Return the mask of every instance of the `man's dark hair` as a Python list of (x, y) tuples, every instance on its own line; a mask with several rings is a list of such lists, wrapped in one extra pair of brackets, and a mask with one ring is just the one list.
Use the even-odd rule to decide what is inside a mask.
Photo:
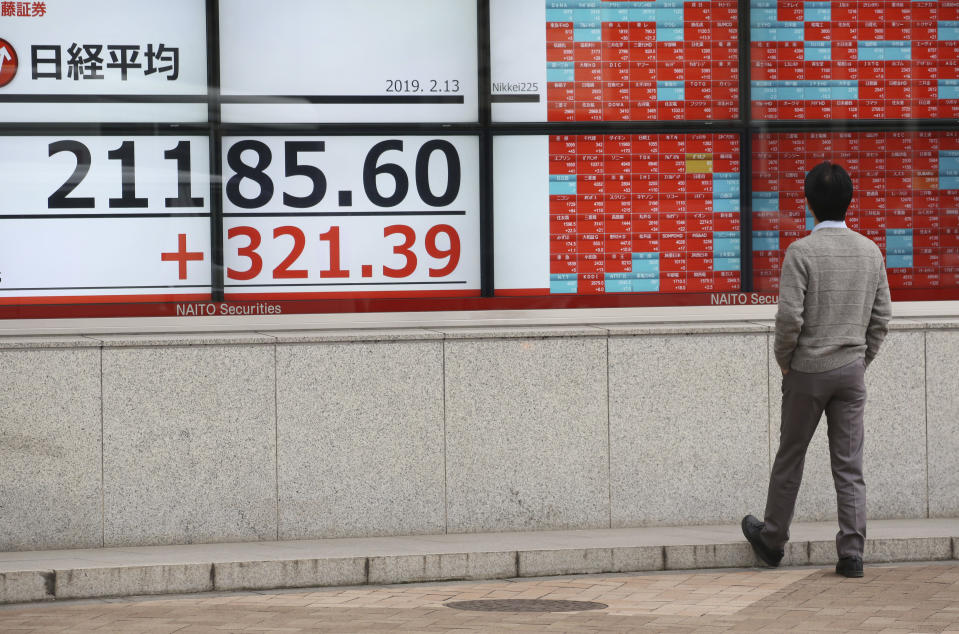
[(851, 179), (847, 172), (839, 165), (825, 160), (809, 171), (805, 177), (804, 192), (810, 207), (819, 221), (831, 220), (838, 221), (843, 220), (853, 195), (853, 187)]

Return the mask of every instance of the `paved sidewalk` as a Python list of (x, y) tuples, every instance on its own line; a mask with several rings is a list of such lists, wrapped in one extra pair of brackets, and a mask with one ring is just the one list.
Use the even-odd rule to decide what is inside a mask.
[[(362, 585), (461, 580), (500, 579), (556, 575), (747, 567), (759, 563), (736, 525), (512, 533), (438, 535), (405, 537), (96, 549), (86, 550), (0, 553), (0, 604), (37, 601), (136, 595)], [(959, 560), (959, 520), (954, 519), (870, 520), (865, 562)], [(834, 522), (794, 524), (784, 566), (829, 565), (836, 563)]]
[[(822, 631), (906, 633), (911, 632), (959, 632), (959, 562), (931, 564), (894, 564), (867, 566), (865, 579), (843, 579), (827, 568), (799, 568), (772, 570), (736, 570), (597, 575), (509, 580), (297, 590), (89, 600), (23, 605), (0, 606), (0, 629), (4, 634), (58, 632), (178, 633), (185, 634), (236, 632), (617, 632)], [(464, 611), (445, 606), (452, 601), (484, 601), (514, 599), (600, 602), (606, 607), (590, 611), (550, 613)]]

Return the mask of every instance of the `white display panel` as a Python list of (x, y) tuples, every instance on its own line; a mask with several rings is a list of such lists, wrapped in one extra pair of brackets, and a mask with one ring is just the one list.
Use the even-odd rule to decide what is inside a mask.
[(542, 122), (547, 120), (547, 102), (546, 23), (546, 2), (542, 0), (490, 0), (491, 39), (494, 44), (491, 48), (491, 75), (492, 115), (494, 122)]
[(274, 0), (267, 5), (257, 0), (223, 0), (219, 3), (222, 107), (223, 122), (241, 123), (448, 122), (476, 121), (478, 117), (476, 0), (349, 0)]
[[(116, 297), (128, 301), (210, 297), (209, 220), (200, 218), (157, 218), (123, 219), (91, 218), (85, 219), (0, 220), (0, 303), (26, 303), (23, 298), (35, 298), (36, 303), (52, 303), (67, 297), (85, 303), (101, 301), (105, 297)], [(164, 252), (176, 257), (182, 235), (186, 236), (184, 253), (188, 254), (182, 272), (178, 261), (162, 259)]]
[(184, 297), (209, 298), (211, 290), (209, 140), (202, 136), (25, 136), (0, 138), (0, 244), (0, 304), (56, 303), (60, 301), (97, 302), (120, 296), (126, 301), (151, 301)]
[(5, 15), (0, 18), (0, 36), (7, 44), (0, 44), (0, 75), (10, 80), (0, 87), (0, 121), (9, 122), (205, 122), (208, 116), (207, 89), (206, 4), (196, 0), (166, 0), (162, 3), (145, 0), (47, 0), (41, 3), (8, 3), (30, 15)]
[(299, 137), (225, 137), (223, 144), (223, 180), (225, 293), (228, 300), (310, 297), (423, 296), (461, 296), (480, 295), (479, 187), (478, 139), (474, 137), (433, 137), (303, 136)]
[(493, 152), (494, 178), (494, 259), (495, 287), (498, 295), (522, 294), (547, 294), (550, 286), (549, 183), (549, 136), (494, 136)]

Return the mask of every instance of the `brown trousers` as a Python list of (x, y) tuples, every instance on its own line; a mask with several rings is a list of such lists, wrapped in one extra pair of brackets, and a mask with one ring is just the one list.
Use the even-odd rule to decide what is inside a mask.
[(838, 557), (862, 556), (866, 535), (866, 491), (862, 473), (863, 437), (863, 416), (866, 397), (864, 360), (859, 360), (840, 368), (822, 373), (803, 373), (792, 370), (784, 376), (780, 444), (771, 474), (765, 513), (765, 525), (761, 534), (763, 541), (773, 549), (782, 549), (789, 538), (789, 530), (802, 477), (806, 450), (824, 411), (826, 415), (832, 472), (837, 496), (839, 530), (836, 540)]

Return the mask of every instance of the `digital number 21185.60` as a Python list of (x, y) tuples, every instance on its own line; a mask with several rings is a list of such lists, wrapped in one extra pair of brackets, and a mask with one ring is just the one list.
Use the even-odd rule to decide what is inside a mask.
[[(92, 157), (90, 150), (84, 143), (74, 140), (61, 140), (49, 144), (49, 157), (67, 151), (75, 156), (77, 164), (71, 176), (52, 194), (48, 198), (48, 209), (80, 209), (97, 207), (95, 197), (79, 197), (71, 195), (87, 175), (91, 167)], [(109, 208), (148, 208), (149, 200), (136, 196), (136, 180), (135, 147), (134, 141), (124, 141), (115, 149), (107, 153), (108, 159), (119, 161), (121, 169), (121, 196), (108, 198)], [(176, 161), (177, 182), (177, 196), (165, 198), (165, 206), (169, 208), (195, 208), (204, 206), (204, 198), (192, 196), (190, 141), (179, 141), (176, 146), (164, 152), (164, 159)]]

